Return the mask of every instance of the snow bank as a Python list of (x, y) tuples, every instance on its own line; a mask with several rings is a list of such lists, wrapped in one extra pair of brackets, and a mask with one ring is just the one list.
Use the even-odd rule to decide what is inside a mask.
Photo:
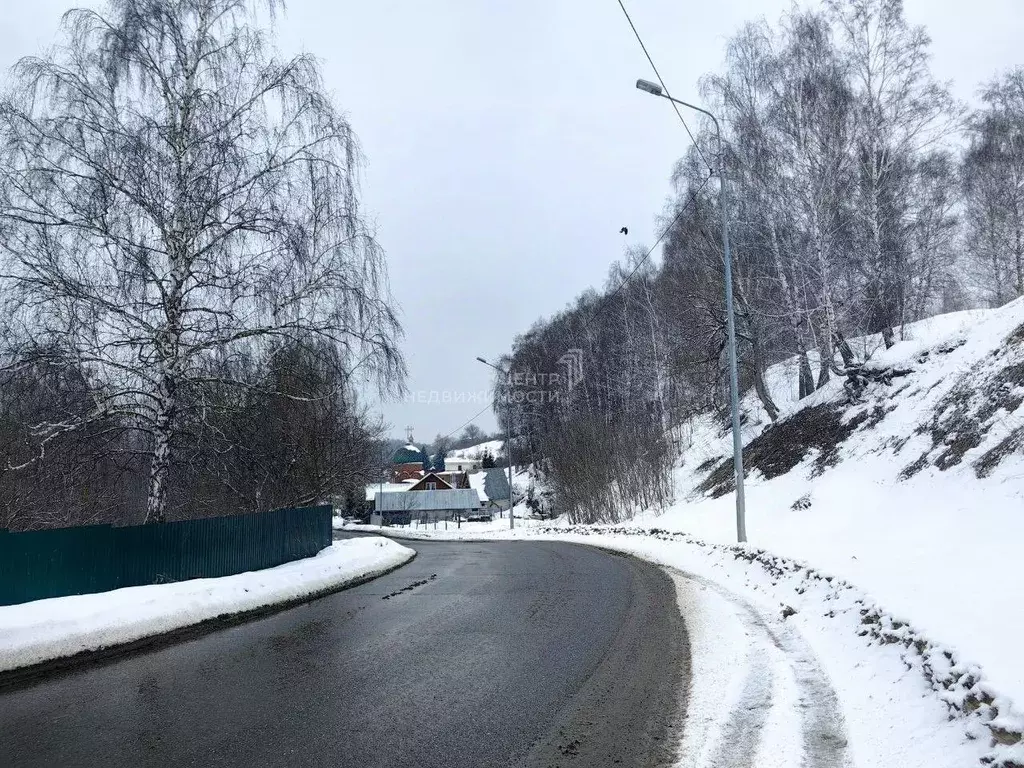
[[(1004, 734), (1024, 728), (1024, 719), (1008, 699), (980, 701), (985, 686), (979, 669), (958, 664), (952, 651), (889, 615), (855, 587), (813, 568), (749, 547), (708, 545), (680, 534), (622, 527), (555, 534), (561, 539), (590, 543), (635, 554), (692, 576), (687, 589), (679, 589), (681, 603), (690, 597), (690, 612), (683, 606), (688, 629), (697, 632), (694, 663), (729, 679), (701, 694), (701, 685), (694, 685), (695, 709), (705, 715), (703, 751), (694, 751), (684, 732), (683, 766), (708, 766), (708, 747), (728, 736), (728, 697), (750, 696), (736, 690), (744, 655), (737, 653), (737, 607), (748, 607), (773, 642), (758, 645), (750, 620), (742, 623), (751, 642), (747, 653), (769, 658), (765, 665), (773, 667), (771, 707), (758, 748), (759, 765), (807, 765), (793, 741), (825, 727), (834, 729), (839, 718), (848, 743), (844, 760), (809, 761), (813, 764), (950, 768), (983, 762), (1010, 766), (1014, 747), (1001, 743)], [(817, 726), (799, 731), (796, 715), (822, 707), (821, 696), (800, 688), (818, 666), (838, 698), (838, 713)], [(772, 657), (793, 641), (807, 650), (790, 655), (789, 670)], [(750, 701), (739, 701), (739, 710), (750, 715)], [(702, 598), (691, 620), (695, 594)], [(723, 634), (720, 646), (707, 632)], [(725, 603), (721, 595), (739, 596)]]
[(13, 606), (0, 607), (0, 671), (7, 671), (79, 653), (115, 646), (231, 614), (242, 613), (298, 599), (380, 574), (413, 558), (414, 551), (386, 538), (368, 537), (334, 542), (315, 556), (268, 569), (219, 578), (196, 579), (175, 583), (124, 588), (102, 593), (46, 599)]
[[(1018, 701), (1024, 701), (1024, 658), (1017, 640), (1024, 629), (1024, 613), (1017, 604), (1024, 584), (1020, 563), (1020, 545), (1024, 540), (1021, 489), (995, 482), (982, 489), (958, 476), (935, 471), (901, 482), (885, 476), (893, 470), (891, 456), (861, 456), (814, 478), (805, 467), (770, 481), (751, 481), (747, 487), (747, 528), (749, 540), (773, 552), (813, 564), (854, 583), (896, 615), (912, 619), (934, 637), (943, 638), (966, 657), (984, 665), (992, 681)], [(735, 501), (732, 496), (684, 501), (662, 516), (646, 515), (636, 521), (722, 543), (735, 541)]]

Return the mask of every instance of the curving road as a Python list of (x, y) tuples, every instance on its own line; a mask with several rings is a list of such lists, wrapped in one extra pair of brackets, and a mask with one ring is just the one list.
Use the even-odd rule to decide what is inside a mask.
[(375, 766), (669, 766), (675, 738), (672, 726), (688, 650), (671, 580), (659, 568), (635, 559), (570, 544), (533, 542), (413, 542), (419, 554), (410, 564), (371, 582), (274, 615), (167, 646), (103, 662), (0, 691), (0, 764), (7, 766), (319, 766), (371, 768)]

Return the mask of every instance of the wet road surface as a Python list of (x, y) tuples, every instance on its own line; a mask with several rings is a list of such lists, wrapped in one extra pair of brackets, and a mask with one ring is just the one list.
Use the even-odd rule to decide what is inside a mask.
[(550, 542), (413, 542), (419, 555), (406, 566), (373, 581), (270, 616), (163, 647), (105, 661), (0, 690), (0, 766), (319, 766), (371, 768), (375, 766), (654, 766), (670, 764), (675, 737), (671, 726), (686, 662), (686, 642), (670, 578), (652, 564), (586, 547)]

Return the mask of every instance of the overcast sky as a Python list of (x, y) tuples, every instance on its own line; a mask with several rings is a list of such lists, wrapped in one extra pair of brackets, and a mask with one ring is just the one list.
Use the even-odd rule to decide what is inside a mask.
[[(674, 161), (684, 153), (688, 139), (668, 104), (634, 90), (633, 81), (652, 74), (615, 0), (291, 0), (280, 24), (279, 46), (286, 52), (310, 51), (322, 60), (326, 82), (353, 123), (368, 159), (363, 181), (364, 204), (377, 223), (379, 238), (388, 255), (392, 290), (401, 309), (412, 399), (382, 405), (396, 436), (411, 424), (420, 443), (455, 429), (482, 408), (492, 376), (475, 356), (497, 357), (537, 319), (560, 310), (586, 287), (602, 284), (610, 266), (629, 245), (654, 243)], [(978, 84), (1023, 61), (1024, 0), (905, 0), (909, 20), (926, 25), (933, 39), (933, 70), (940, 79), (953, 81), (956, 96), (972, 101)], [(695, 97), (698, 77), (720, 66), (725, 39), (745, 20), (763, 16), (774, 21), (790, 4), (789, 0), (627, 0), (626, 4), (671, 90), (680, 98)], [(0, 24), (0, 67), (5, 71), (20, 56), (36, 52), (53, 41), (61, 12), (79, 3), (64, 0), (5, 1)], [(489, 432), (496, 422), (488, 409), (475, 423)]]

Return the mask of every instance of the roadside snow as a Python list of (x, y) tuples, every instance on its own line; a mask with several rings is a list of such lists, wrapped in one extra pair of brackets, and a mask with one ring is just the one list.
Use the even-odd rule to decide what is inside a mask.
[[(892, 472), (892, 456), (867, 455), (843, 463), (817, 478), (802, 467), (770, 481), (756, 480), (747, 484), (747, 528), (750, 541), (775, 553), (811, 563), (856, 584), (897, 616), (908, 617), (930, 634), (956, 647), (968, 659), (983, 664), (991, 680), (1015, 700), (1024, 701), (1024, 656), (1017, 641), (1024, 629), (1024, 613), (1017, 603), (1024, 585), (1018, 548), (1024, 540), (1021, 486), (990, 481), (983, 487), (960, 476), (929, 470), (905, 482), (885, 477)], [(730, 495), (717, 499), (694, 499), (679, 504), (661, 516), (644, 515), (634, 522), (687, 533), (718, 543), (735, 542), (734, 498)], [(792, 508), (802, 497), (809, 508)]]
[[(791, 728), (786, 734), (785, 723), (792, 718), (774, 718), (771, 727), (765, 728), (772, 705), (772, 678), (769, 670), (757, 664), (754, 651), (763, 654), (767, 649), (751, 644), (749, 633), (735, 607), (711, 585), (688, 578), (680, 572), (673, 572), (678, 602), (686, 623), (691, 659), (691, 672), (682, 742), (679, 748), (678, 765), (695, 767), (712, 764), (715, 759), (724, 765), (729, 758), (728, 749), (741, 750), (752, 756), (758, 752), (758, 740), (768, 743), (780, 761), (772, 764), (784, 765), (784, 746), (799, 735)], [(747, 710), (746, 729), (733, 734), (728, 717), (742, 707)], [(767, 730), (769, 738), (761, 740), (762, 730)], [(785, 697), (784, 704), (791, 704), (790, 697)]]
[[(742, 734), (757, 757), (742, 764), (761, 766), (824, 766), (955, 768), (977, 763), (992, 750), (980, 721), (950, 717), (950, 707), (920, 673), (920, 660), (900, 644), (879, 642), (862, 633), (862, 595), (854, 588), (817, 577), (816, 573), (765, 554), (763, 562), (752, 550), (710, 547), (681, 539), (660, 537), (635, 530), (630, 534), (598, 532), (565, 538), (628, 552), (677, 570), (677, 589), (687, 629), (707, 638), (694, 649), (695, 663), (730, 677), (739, 694), (723, 702), (721, 690), (694, 685), (690, 706), (711, 713), (701, 759), (687, 750), (686, 728), (679, 767), (708, 768), (731, 763), (722, 760), (736, 734)], [(697, 603), (697, 619), (691, 619), (687, 609)], [(742, 637), (742, 653), (735, 649), (737, 635)], [(731, 640), (717, 644), (717, 632)]]
[(108, 592), (48, 599), (12, 606), (0, 607), (0, 673), (83, 652), (116, 646), (231, 614), (241, 613), (301, 598), (377, 575), (412, 559), (414, 551), (386, 538), (363, 537), (335, 542), (314, 556), (268, 569), (212, 579), (196, 579), (174, 583), (124, 588)]

